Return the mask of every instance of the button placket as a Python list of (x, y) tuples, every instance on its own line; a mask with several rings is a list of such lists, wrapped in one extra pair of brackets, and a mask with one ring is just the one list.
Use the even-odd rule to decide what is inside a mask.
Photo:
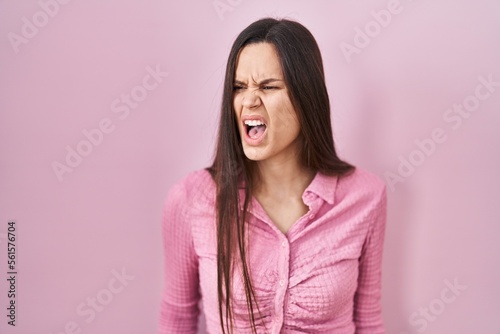
[(278, 262), (278, 275), (276, 285), (275, 308), (275, 312), (274, 317), (277, 329), (280, 329), (283, 321), (284, 311), (284, 301), (288, 284), (289, 266), (290, 251), (289, 247), (289, 243), (284, 236), (279, 251), (280, 254)]

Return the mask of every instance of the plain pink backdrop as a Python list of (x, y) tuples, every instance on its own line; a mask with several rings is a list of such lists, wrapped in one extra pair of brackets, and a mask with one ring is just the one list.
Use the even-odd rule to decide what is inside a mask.
[[(84, 333), (156, 333), (163, 271), (160, 225), (163, 200), (170, 186), (190, 171), (210, 164), (216, 130), (224, 68), (231, 43), (244, 26), (264, 16), (287, 17), (298, 20), (311, 30), (322, 50), (332, 106), (334, 133), (341, 157), (384, 177), (398, 175), (399, 161), (412, 159), (415, 164), (391, 187), (383, 272), (383, 297), (384, 317), (388, 333), (489, 334), (500, 333), (499, 313), (500, 283), (499, 201), (500, 179), (500, 86), (494, 87), (486, 99), (473, 99), (481, 77), (500, 83), (500, 2), (496, 0), (402, 0), (386, 22), (378, 14), (397, 1), (246, 1), (242, 0), (200, 1), (83, 1), (0, 1), (0, 277), (0, 333), (62, 333), (73, 322)], [(7, 221), (17, 220), (18, 295), (16, 327), (7, 326), (6, 243)], [(78, 148), (87, 155), (57, 178), (53, 165), (64, 165), (67, 153)], [(145, 76), (156, 68), (165, 73), (153, 90), (141, 88)], [(126, 114), (121, 94), (132, 94), (141, 100)], [(472, 112), (463, 117), (448, 109), (467, 102)], [(115, 275), (123, 270), (130, 277), (120, 289)], [(434, 129), (441, 129), (441, 143), (429, 144)], [(111, 130), (100, 137), (94, 130), (104, 121)], [(92, 297), (101, 304), (91, 320), (89, 314)], [(83, 130), (96, 134), (90, 147)], [(456, 281), (461, 288), (454, 292), (448, 286)], [(427, 143), (425, 154), (416, 142)], [(359, 31), (370, 34), (363, 41)], [(345, 50), (358, 50), (347, 57)]]

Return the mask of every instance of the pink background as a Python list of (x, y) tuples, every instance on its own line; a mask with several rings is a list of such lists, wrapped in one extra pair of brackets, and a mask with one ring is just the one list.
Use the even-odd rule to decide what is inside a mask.
[[(77, 333), (72, 326), (84, 333), (152, 333), (156, 331), (163, 271), (160, 225), (163, 200), (170, 186), (190, 171), (208, 166), (212, 155), (225, 61), (233, 39), (249, 23), (266, 15), (297, 19), (313, 32), (322, 50), (333, 109), (334, 130), (340, 154), (349, 161), (383, 176), (388, 172), (397, 173), (400, 157), (419, 164), (389, 190), (389, 211), (383, 272), (383, 308), (388, 333), (500, 334), (500, 281), (499, 168), (500, 85), (481, 101), (473, 98), (481, 76), (500, 83), (500, 0), (401, 0), (389, 23), (380, 28), (372, 12), (389, 8), (394, 1), (246, 1), (242, 0), (200, 1), (74, 1), (54, 7), (55, 0), (0, 1), (0, 185), (1, 333)], [(6, 239), (7, 221), (17, 220), (18, 297), (16, 327), (7, 326)], [(54, 161), (64, 165), (68, 148), (78, 148), (87, 155), (59, 180), (53, 168)], [(170, 73), (150, 92), (140, 87), (148, 69)], [(364, 42), (357, 32), (366, 28), (373, 37), (348, 60), (340, 46)], [(471, 116), (445, 120), (449, 107), (469, 102)], [(95, 138), (91, 147), (82, 131), (95, 129), (106, 120), (111, 131)], [(127, 116), (120, 96), (132, 93), (139, 101)], [(447, 140), (436, 144), (428, 143), (436, 127)], [(92, 319), (89, 298), (97, 298), (99, 310)], [(428, 154), (420, 153), (415, 140), (426, 141)], [(122, 284), (113, 277), (123, 270), (129, 277)], [(36, 20), (38, 32), (24, 27)], [(213, 4), (227, 6), (219, 16)], [(14, 46), (16, 38), (25, 42)], [(43, 7), (53, 15), (42, 14)], [(448, 284), (460, 286), (451, 291)]]

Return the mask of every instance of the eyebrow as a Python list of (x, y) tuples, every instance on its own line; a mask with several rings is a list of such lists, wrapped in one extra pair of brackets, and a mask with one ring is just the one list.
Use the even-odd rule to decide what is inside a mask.
[[(263, 85), (278, 81), (282, 81), (284, 80), (273, 78), (263, 79), (259, 84), (258, 82), (259, 87), (261, 85)], [(235, 85), (236, 84), (245, 85), (245, 83), (241, 81), (237, 80), (234, 80)]]

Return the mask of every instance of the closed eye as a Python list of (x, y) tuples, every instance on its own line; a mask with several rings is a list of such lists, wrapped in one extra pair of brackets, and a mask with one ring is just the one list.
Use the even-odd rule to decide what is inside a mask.
[(274, 86), (264, 86), (263, 85), (262, 90), (269, 90), (278, 89), (278, 87)]

